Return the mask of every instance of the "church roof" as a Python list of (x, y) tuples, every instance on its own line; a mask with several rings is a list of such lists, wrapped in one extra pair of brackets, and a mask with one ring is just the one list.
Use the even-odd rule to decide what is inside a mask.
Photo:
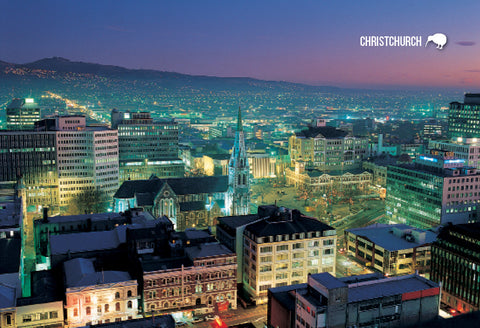
[(177, 178), (159, 179), (156, 175), (147, 180), (131, 180), (123, 182), (122, 184), (113, 197), (119, 199), (125, 198), (127, 199), (137, 197), (137, 206), (148, 205), (152, 205), (155, 197), (166, 183), (168, 184), (176, 195), (182, 195), (208, 193), (217, 193), (226, 192), (228, 188), (228, 176), (189, 177), (185, 178)]

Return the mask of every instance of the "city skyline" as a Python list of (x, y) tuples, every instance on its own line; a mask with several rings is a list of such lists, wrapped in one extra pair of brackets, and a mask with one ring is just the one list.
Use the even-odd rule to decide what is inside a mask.
[[(465, 1), (460, 5), (447, 2), (430, 1), (420, 3), (408, 1), (397, 4), (384, 4), (376, 0), (362, 5), (346, 1), (328, 4), (308, 2), (294, 5), (290, 2), (250, 2), (238, 4), (184, 2), (180, 3), (164, 2), (145, 5), (122, 2), (77, 2), (59, 3), (47, 2), (29, 4), (9, 3), (3, 12), (1, 38), (9, 45), (0, 52), (0, 60), (17, 63), (31, 62), (45, 57), (60, 56), (76, 61), (92, 62), (135, 68), (155, 69), (197, 75), (230, 76), (242, 76), (268, 80), (290, 81), (318, 85), (370, 88), (448, 88), (472, 91), (480, 84), (478, 61), (475, 57), (477, 45), (475, 10), (480, 5), (472, 1)], [(437, 32), (445, 33), (449, 38), (444, 50), (437, 50), (433, 45), (418, 47), (360, 47), (360, 36), (371, 35), (420, 35), (426, 41), (427, 36)]]

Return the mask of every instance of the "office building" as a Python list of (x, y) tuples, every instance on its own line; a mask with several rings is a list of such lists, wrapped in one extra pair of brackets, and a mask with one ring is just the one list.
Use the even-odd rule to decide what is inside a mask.
[(448, 225), (442, 228), (437, 240), (432, 246), (432, 254), (431, 277), (432, 280), (442, 284), (442, 297), (441, 302), (449, 306), (459, 313), (478, 311), (480, 307), (480, 251), (479, 247), (480, 243), (480, 223), (472, 223), (468, 224)]
[(468, 93), (464, 95), (464, 103), (454, 102), (450, 103), (450, 106), (448, 114), (448, 134), (450, 138), (478, 138), (480, 135), (480, 119), (477, 112), (480, 110), (480, 94), (472, 94)]
[(480, 139), (474, 138), (467, 139), (458, 137), (451, 140), (430, 140), (428, 146), (429, 149), (434, 150), (436, 149), (448, 152), (452, 152), (456, 158), (463, 159), (464, 161), (464, 165), (473, 167), (480, 168)]
[(56, 137), (56, 164), (58, 176), (58, 203), (60, 207), (60, 212), (68, 212), (75, 205), (78, 211), (88, 210), (74, 203), (79, 195), (91, 192), (95, 193), (95, 203), (100, 205), (99, 209), (105, 211), (111, 204), (113, 196), (118, 187), (118, 138), (117, 131), (102, 127), (87, 126), (85, 116), (59, 116), (47, 119), (36, 122), (35, 127), (38, 134), (44, 134), (54, 130)]
[[(437, 234), (432, 231), (423, 230), (402, 224), (391, 225), (383, 224), (376, 224), (362, 228), (345, 229), (345, 243), (347, 254), (364, 264), (386, 275), (391, 276), (417, 273), (428, 276), (430, 272), (431, 252), (431, 245), (436, 239)], [(348, 271), (344, 273), (348, 276)]]
[(313, 327), (319, 328), (326, 327), (332, 328), (349, 327), (402, 327), (429, 322), (437, 318), (439, 309), (439, 299), (440, 289), (438, 284), (417, 275), (408, 275), (389, 278), (385, 278), (380, 274), (373, 274), (336, 278), (328, 273), (310, 274), (307, 284), (293, 285), (269, 289), (268, 302), (267, 325), (280, 328)]
[(358, 168), (361, 166), (362, 159), (366, 157), (368, 150), (368, 138), (364, 137), (354, 137), (349, 132), (329, 126), (311, 126), (299, 132), (289, 138), (289, 154), (293, 164), (297, 161), (303, 161), (314, 168), (322, 170), (348, 170)]
[(148, 179), (151, 175), (155, 175), (159, 177), (184, 177), (184, 164), (179, 157), (178, 134), (178, 123), (171, 121), (154, 121), (149, 112), (122, 112), (113, 108), (111, 115), (111, 125), (112, 129), (118, 129), (119, 158), (120, 168), (120, 181)]
[(480, 189), (479, 174), (476, 168), (464, 166), (464, 160), (455, 158), (453, 153), (431, 150), (431, 154), (418, 156), (414, 164), (401, 164), (388, 166), (387, 178), (386, 213), (388, 218), (394, 223), (402, 223), (423, 229), (429, 228), (450, 222), (454, 224), (478, 221), (477, 204), (480, 200)]
[(7, 130), (32, 130), (36, 121), (40, 120), (41, 115), (41, 111), (38, 105), (33, 98), (15, 98), (6, 108), (6, 114), (7, 122), (6, 126)]
[(329, 272), (335, 275), (336, 243), (337, 238), (335, 229), (314, 218), (303, 215), (300, 211), (274, 206), (260, 206), (257, 216), (262, 219), (247, 225), (244, 229), (243, 236), (244, 255), (243, 268), (243, 288), (252, 301), (259, 305), (267, 302), (267, 290), (270, 288), (302, 283), (306, 283), (308, 275), (321, 272)]

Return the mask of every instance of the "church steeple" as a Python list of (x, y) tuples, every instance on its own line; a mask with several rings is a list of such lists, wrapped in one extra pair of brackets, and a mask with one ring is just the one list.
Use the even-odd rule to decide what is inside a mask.
[(238, 111), (237, 126), (237, 130), (238, 132), (242, 131), (243, 133), (243, 126), (241, 113), (241, 109), (240, 105)]
[(241, 108), (239, 106), (237, 124), (237, 130), (235, 134), (235, 139), (229, 164), (228, 188), (226, 205), (227, 215), (244, 215), (249, 214), (250, 208), (249, 174), (249, 166), (245, 144), (245, 143), (241, 112)]

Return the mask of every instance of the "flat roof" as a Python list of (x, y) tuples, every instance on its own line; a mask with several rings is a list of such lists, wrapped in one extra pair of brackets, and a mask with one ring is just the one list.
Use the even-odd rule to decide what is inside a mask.
[(359, 302), (365, 300), (391, 296), (428, 289), (440, 287), (437, 283), (426, 279), (420, 276), (414, 274), (410, 275), (388, 278), (358, 283), (353, 283), (348, 285), (348, 303)]
[[(350, 232), (360, 237), (362, 237), (389, 251), (395, 251), (417, 247), (427, 244), (433, 243), (437, 238), (437, 234), (432, 231), (420, 229), (403, 224), (396, 224), (392, 225), (384, 224), (375, 224), (366, 227), (347, 229), (344, 231)], [(396, 236), (393, 232), (394, 228), (407, 232), (416, 231), (420, 233), (425, 233), (425, 242), (418, 242), (414, 240), (408, 241), (403, 237)]]
[(202, 244), (195, 246), (185, 248), (185, 253), (191, 260), (208, 257), (224, 255), (236, 255), (222, 244), (218, 243), (205, 243), (207, 244)]
[(304, 290), (308, 287), (307, 283), (300, 284), (290, 285), (279, 287), (269, 289), (270, 292), (275, 299), (285, 308), (291, 311), (295, 310), (295, 297), (291, 293), (292, 291), (299, 290)]
[(126, 232), (127, 226), (117, 226), (114, 230), (95, 232), (73, 233), (69, 234), (51, 235), (50, 237), (51, 255), (66, 254), (69, 252), (74, 253), (86, 252), (100, 250), (115, 249), (121, 244), (126, 242)]

